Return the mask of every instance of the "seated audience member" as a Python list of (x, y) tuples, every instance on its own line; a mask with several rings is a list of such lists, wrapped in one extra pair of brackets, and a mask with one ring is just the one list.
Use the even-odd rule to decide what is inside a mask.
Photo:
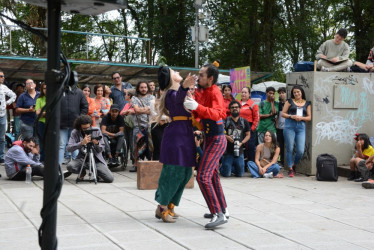
[[(354, 66), (356, 66), (363, 70), (363, 71), (370, 72), (374, 72), (374, 39), (373, 42), (373, 47), (369, 52), (368, 58), (366, 62), (366, 64), (359, 62), (354, 62)], [(351, 70), (354, 71), (356, 70)]]
[(280, 150), (279, 146), (277, 145), (277, 141), (275, 135), (273, 131), (267, 131), (264, 136), (264, 143), (258, 145), (256, 149), (255, 162), (251, 161), (247, 163), (253, 178), (266, 177), (265, 173), (273, 173), (269, 176), (277, 176), (279, 172), (280, 168), (277, 162), (279, 156)]
[[(244, 159), (243, 146), (250, 138), (250, 127), (249, 123), (245, 118), (239, 117), (240, 111), (241, 106), (239, 102), (234, 100), (229, 105), (231, 116), (227, 117), (225, 121), (225, 134), (227, 141), (227, 148), (225, 154), (223, 155), (221, 169), (220, 167), (220, 172), (222, 176), (227, 177), (231, 176), (232, 169), (234, 172), (235, 176), (240, 177), (244, 176), (244, 165), (245, 167)], [(235, 150), (239, 149), (239, 151)]]
[(102, 153), (105, 147), (105, 144), (102, 135), (101, 131), (96, 128), (90, 133), (84, 132), (88, 130), (92, 130), (92, 120), (90, 116), (86, 115), (81, 115), (74, 121), (74, 128), (69, 139), (68, 144), (66, 148), (68, 152), (72, 152), (76, 150), (79, 150), (78, 156), (73, 160), (68, 163), (67, 168), (68, 172), (71, 173), (79, 174), (83, 163), (85, 167), (80, 178), (83, 179), (86, 172), (89, 166), (87, 160), (84, 164), (85, 155), (87, 152), (86, 147), (88, 143), (92, 143), (95, 162), (96, 167), (97, 171), (97, 176), (101, 178), (105, 182), (109, 183), (113, 182), (114, 177), (111, 172), (107, 166), (106, 162), (103, 157)]
[(5, 158), (5, 165), (6, 173), (9, 179), (14, 180), (26, 180), (26, 168), (29, 164), (32, 169), (32, 176), (44, 176), (44, 170), (42, 164), (39, 160), (39, 151), (36, 145), (36, 141), (34, 137), (26, 137), (21, 141), (15, 141), (12, 146), (7, 152)]
[(348, 44), (343, 41), (347, 35), (347, 29), (340, 29), (335, 35), (334, 39), (329, 40), (324, 42), (317, 51), (316, 56), (317, 61), (318, 59), (317, 68), (323, 71), (329, 71), (333, 72), (342, 71), (350, 71), (350, 67), (352, 66), (352, 62), (353, 61), (349, 60), (350, 50)]
[(274, 131), (272, 132), (276, 133), (276, 117), (278, 113), (279, 109), (278, 108), (279, 104), (275, 100), (275, 91), (274, 87), (270, 87), (266, 88), (266, 93), (267, 97), (265, 101), (262, 101), (259, 105), (260, 117), (260, 121), (258, 127), (257, 126), (258, 144), (259, 144), (263, 143), (264, 137), (265, 132), (269, 130)]
[[(125, 123), (123, 117), (119, 115), (120, 110), (118, 104), (113, 104), (110, 108), (109, 113), (103, 117), (101, 124), (101, 130), (104, 137), (105, 146), (105, 150), (108, 157), (108, 164), (118, 164), (118, 157), (121, 152), (123, 145), (124, 137)], [(110, 145), (116, 145), (115, 150), (113, 150), (114, 156), (113, 159), (112, 151)]]
[[(372, 146), (371, 145), (369, 138), (367, 134), (361, 133), (363, 134), (358, 134), (356, 139), (357, 141), (355, 147), (356, 151), (355, 155), (351, 158), (350, 163), (350, 169), (351, 173), (347, 180), (352, 181), (350, 180), (354, 180), (358, 182), (362, 182), (364, 180), (359, 172), (362, 165), (365, 165), (366, 161), (374, 155), (374, 150)], [(362, 164), (360, 168), (359, 166), (360, 162)]]
[(373, 178), (373, 174), (374, 155), (373, 155), (366, 160), (367, 161), (363, 160), (358, 163), (358, 170), (360, 173), (360, 178), (359, 176), (356, 180), (355, 178), (355, 182), (360, 182), (367, 181), (370, 179), (368, 178)]

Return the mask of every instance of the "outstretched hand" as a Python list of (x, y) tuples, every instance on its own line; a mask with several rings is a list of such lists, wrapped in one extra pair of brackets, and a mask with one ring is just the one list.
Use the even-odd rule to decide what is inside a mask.
[(191, 75), (191, 74), (190, 72), (184, 81), (183, 84), (183, 88), (188, 88), (195, 85), (195, 84), (197, 80), (197, 76), (195, 75)]

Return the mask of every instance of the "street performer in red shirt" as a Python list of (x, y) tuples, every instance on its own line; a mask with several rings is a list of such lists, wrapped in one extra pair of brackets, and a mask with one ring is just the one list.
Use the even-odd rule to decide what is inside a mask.
[(203, 155), (200, 162), (197, 175), (197, 181), (211, 213), (203, 215), (206, 218), (211, 218), (211, 221), (204, 228), (212, 229), (222, 224), (227, 223), (228, 213), (226, 201), (221, 185), (218, 171), (219, 165), (219, 160), (225, 151), (227, 145), (227, 141), (224, 134), (223, 118), (226, 118), (223, 96), (216, 84), (218, 77), (218, 70), (213, 64), (207, 64), (202, 67), (199, 72), (198, 81), (199, 88), (195, 92), (195, 100), (189, 97), (185, 100), (184, 105), (188, 110), (193, 110), (193, 114), (196, 119), (200, 119), (203, 125), (205, 135)]

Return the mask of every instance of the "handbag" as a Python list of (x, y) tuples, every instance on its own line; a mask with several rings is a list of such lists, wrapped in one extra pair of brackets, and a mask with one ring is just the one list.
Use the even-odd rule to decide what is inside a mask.
[(134, 127), (134, 123), (132, 118), (131, 115), (126, 115), (124, 118), (125, 126), (128, 128), (133, 129)]

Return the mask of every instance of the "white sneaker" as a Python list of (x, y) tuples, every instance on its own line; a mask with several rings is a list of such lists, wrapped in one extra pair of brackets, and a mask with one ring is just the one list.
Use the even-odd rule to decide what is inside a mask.
[(273, 177), (273, 172), (269, 172), (271, 173), (266, 173), (262, 176), (265, 178), (269, 178), (272, 179)]
[(329, 72), (329, 69), (324, 66), (322, 66), (321, 71), (324, 72)]
[(224, 214), (222, 213), (218, 213), (220, 214), (213, 214), (213, 216), (211, 220), (208, 224), (205, 225), (205, 228), (210, 229), (212, 229), (220, 225), (224, 224), (228, 222)]

